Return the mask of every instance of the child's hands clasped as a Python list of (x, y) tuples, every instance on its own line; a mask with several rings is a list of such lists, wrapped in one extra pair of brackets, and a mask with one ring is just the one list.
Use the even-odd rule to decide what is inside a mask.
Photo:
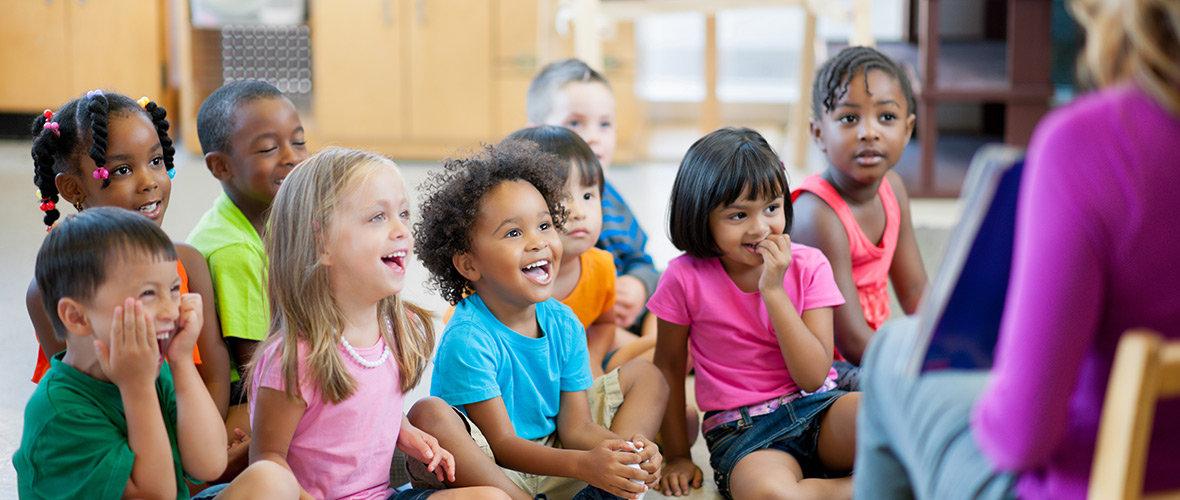
[(401, 450), (409, 457), (426, 464), (428, 470), (434, 473), (439, 480), (445, 482), (452, 482), (456, 481), (455, 470), (455, 461), (453, 455), (441, 446), (435, 437), (413, 426), (404, 416), (398, 437), (397, 448)]
[(115, 307), (108, 340), (109, 345), (98, 339), (94, 341), (100, 367), (109, 379), (122, 390), (138, 385), (153, 386), (158, 375), (160, 359), (158, 342), (156, 336), (154, 319), (144, 311), (142, 302), (128, 296), (122, 306)]
[(179, 310), (179, 316), (175, 330), (172, 334), (172, 338), (167, 348), (167, 356), (171, 363), (182, 362), (186, 360), (192, 360), (192, 353), (203, 324), (203, 304), (201, 296), (195, 293), (188, 293), (181, 296), (181, 302)]
[(791, 263), (792, 254), (789, 234), (770, 234), (762, 241), (758, 243), (756, 249), (763, 258), (764, 263), (762, 273), (759, 280), (759, 290), (764, 292), (769, 290), (782, 289), (784, 277)]

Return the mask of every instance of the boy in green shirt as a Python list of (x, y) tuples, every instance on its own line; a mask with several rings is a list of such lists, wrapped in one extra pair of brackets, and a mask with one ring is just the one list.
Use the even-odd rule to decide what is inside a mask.
[[(66, 350), (54, 357), (48, 370), (26, 407), (22, 443), (12, 460), (18, 474), (19, 497), (28, 499), (53, 498), (190, 498), (185, 477), (198, 482), (217, 479), (226, 467), (223, 423), (197, 371), (191, 353), (203, 321), (200, 295), (179, 293), (180, 279), (176, 269), (177, 252), (166, 234), (152, 221), (128, 210), (110, 207), (95, 207), (68, 218), (49, 233), (38, 254), (35, 273), (42, 300), (57, 337), (66, 343)], [(280, 466), (249, 467), (232, 483), (208, 489), (197, 498), (298, 498), (298, 486), (290, 472)]]

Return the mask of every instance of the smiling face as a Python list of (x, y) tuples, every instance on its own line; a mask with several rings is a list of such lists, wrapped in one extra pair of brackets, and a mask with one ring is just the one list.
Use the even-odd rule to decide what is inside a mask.
[(125, 256), (112, 260), (106, 274), (106, 279), (96, 290), (91, 300), (81, 306), (95, 337), (109, 347), (111, 343), (111, 330), (115, 307), (124, 305), (126, 298), (131, 297), (143, 302), (143, 311), (153, 318), (159, 349), (161, 365), (169, 343), (176, 332), (180, 305), (180, 282), (176, 261), (156, 256), (150, 256), (141, 250), (130, 250)]
[(732, 274), (762, 265), (763, 259), (756, 249), (756, 245), (772, 234), (783, 234), (786, 224), (786, 218), (783, 208), (785, 200), (782, 196), (772, 198), (768, 197), (753, 200), (747, 199), (749, 194), (748, 189), (731, 204), (715, 208), (709, 213), (708, 222), (716, 247), (722, 254), (720, 258), (724, 267)]
[(62, 189), (62, 193), (72, 202), (80, 201), (83, 207), (110, 206), (124, 208), (140, 213), (160, 224), (167, 209), (170, 196), (171, 184), (164, 161), (163, 152), (156, 129), (148, 117), (143, 112), (130, 112), (111, 116), (108, 123), (108, 142), (105, 167), (108, 172), (109, 186), (102, 187), (103, 181), (93, 176), (97, 166), (87, 153), (80, 154), (81, 175), (73, 177), (79, 190)]
[(341, 302), (352, 301), (363, 304), (373, 303), (401, 291), (404, 286), (406, 269), (413, 246), (413, 238), (410, 228), (410, 206), (405, 194), (404, 183), (397, 169), (391, 165), (380, 165), (371, 174), (356, 181), (345, 196), (330, 225), (320, 262), (328, 267), (334, 293)]
[(601, 189), (596, 183), (586, 187), (580, 177), (580, 169), (576, 164), (572, 164), (565, 186), (565, 198), (563, 205), (568, 214), (561, 237), (565, 261), (571, 261), (587, 251), (595, 245), (601, 232), (602, 222), (602, 212)]
[(878, 69), (857, 72), (849, 81), (846, 94), (837, 102), (833, 110), (824, 112), (819, 123), (812, 123), (812, 131), (816, 141), (834, 167), (833, 174), (862, 184), (870, 184), (880, 181), (888, 170), (896, 165), (911, 135), (915, 121), (912, 110), (906, 109), (907, 101), (898, 80), (887, 73)]
[(601, 82), (581, 82), (575, 81), (567, 84), (555, 93), (553, 106), (541, 125), (555, 125), (569, 128), (578, 134), (591, 148), (605, 172), (609, 169), (616, 148), (617, 132), (615, 125), (615, 100), (609, 88)]
[(308, 157), (303, 129), (297, 112), (291, 102), (284, 97), (256, 99), (241, 106), (233, 115), (234, 127), (227, 156), (230, 175), (222, 180), (226, 190), (235, 201), (268, 207), (275, 197), (282, 182), (295, 166)]
[(456, 257), (457, 264), (474, 288), (486, 302), (508, 303), (518, 307), (525, 307), (549, 299), (552, 293), (553, 279), (563, 252), (562, 242), (543, 196), (532, 184), (524, 181), (506, 181), (488, 191), (480, 202), (480, 210), (472, 230), (471, 251)]

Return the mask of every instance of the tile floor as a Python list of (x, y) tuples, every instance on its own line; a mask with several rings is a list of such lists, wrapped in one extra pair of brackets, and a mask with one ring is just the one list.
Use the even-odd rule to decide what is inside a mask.
[[(29, 380), (34, 365), (37, 346), (26, 312), (24, 296), (32, 275), (36, 252), (45, 233), (31, 180), (30, 142), (9, 140), (0, 142), (0, 213), (9, 215), (0, 220), (0, 230), (4, 235), (0, 249), (0, 322), (11, 325), (2, 334), (5, 348), (0, 350), (0, 450), (0, 499), (16, 498), (16, 476), (11, 464), (11, 455), (19, 445), (24, 405), (35, 386)], [(678, 253), (664, 235), (664, 214), (677, 162), (668, 161), (634, 166), (617, 166), (609, 176), (630, 203), (651, 238), (648, 248), (660, 267)], [(177, 173), (164, 229), (176, 239), (183, 240), (220, 191), (220, 186), (207, 172), (199, 156), (183, 151), (176, 158)], [(957, 218), (957, 203), (953, 200), (914, 201), (914, 217), (927, 268), (932, 272), (945, 247), (946, 237)], [(426, 273), (418, 261), (414, 260), (410, 270), (405, 293), (411, 299), (429, 308), (441, 311), (445, 303), (422, 286)], [(435, 164), (404, 162), (402, 166), (408, 185), (417, 187)], [(697, 464), (707, 469), (707, 451), (700, 438), (692, 451)], [(707, 480), (708, 485), (688, 498), (717, 498), (716, 488)], [(415, 400), (427, 394), (428, 379), (408, 395), (408, 399)], [(652, 492), (646, 498), (662, 498), (658, 493)], [(792, 179), (802, 179), (802, 173), (793, 173)], [(705, 470), (705, 478), (711, 477), (711, 471)]]

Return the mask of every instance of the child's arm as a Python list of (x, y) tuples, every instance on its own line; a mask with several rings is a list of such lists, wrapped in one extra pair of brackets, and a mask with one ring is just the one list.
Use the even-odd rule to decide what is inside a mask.
[(789, 235), (772, 235), (758, 244), (757, 249), (764, 260), (763, 269), (759, 282), (759, 290), (766, 305), (787, 369), (800, 389), (811, 392), (819, 389), (826, 380), (832, 364), (833, 351), (832, 338), (832, 308), (818, 308), (806, 310), (801, 316), (790, 300), (783, 285), (785, 274), (791, 263), (791, 247)]
[(908, 194), (900, 177), (893, 170), (886, 174), (886, 179), (890, 184), (898, 201), (900, 212), (900, 222), (897, 246), (890, 268), (889, 275), (900, 304), (907, 316), (915, 313), (927, 285), (927, 277), (916, 240), (912, 221)]
[(207, 263), (202, 255), (192, 246), (181, 243), (176, 243), (177, 252), (188, 276), (189, 291), (201, 295), (203, 306), (202, 315), (204, 323), (196, 342), (201, 358), (201, 364), (197, 369), (204, 384), (217, 408), (223, 422), (228, 412), (230, 394), (230, 372), (231, 368), (228, 350), (222, 336), (217, 316), (215, 295)]
[(435, 473), (438, 480), (452, 482), (456, 481), (455, 470), (455, 460), (452, 454), (441, 446), (436, 438), (412, 425), (407, 417), (403, 415), (398, 436), (397, 448), (401, 450), (408, 456), (425, 464), (428, 470)]
[(791, 240), (819, 249), (828, 258), (836, 284), (844, 300), (844, 304), (836, 307), (834, 311), (834, 345), (844, 357), (854, 364), (859, 365), (864, 352), (875, 332), (868, 324), (859, 297), (858, 290), (852, 276), (851, 255), (847, 232), (834, 211), (817, 197), (805, 191), (794, 203), (796, 223), (791, 232)]
[(26, 294), (26, 305), (28, 313), (34, 328), (34, 332), (44, 355), (49, 359), (66, 348), (65, 342), (57, 340), (52, 324), (43, 306), (40, 292), (34, 279), (30, 284)]
[(664, 465), (659, 485), (661, 491), (666, 495), (688, 495), (690, 488), (700, 488), (702, 479), (701, 470), (692, 462), (683, 410), (686, 406), (685, 385), (684, 381), (688, 352), (687, 346), (689, 330), (689, 325), (680, 325), (659, 319), (655, 353), (653, 361), (668, 382), (669, 388), (669, 395), (661, 430), (663, 442)]
[(175, 391), (177, 418), (177, 443), (183, 468), (189, 476), (202, 481), (211, 481), (217, 479), (225, 469), (227, 460), (224, 424), (197, 370), (192, 355), (193, 347), (202, 332), (204, 307), (201, 295), (192, 293), (182, 295), (177, 332), (168, 347), (168, 355)]
[[(250, 445), (250, 463), (252, 464), (260, 460), (272, 461), (290, 470), (286, 457), (295, 431), (307, 407), (305, 403), (289, 396), (285, 392), (261, 386), (254, 397), (254, 412), (251, 426), (253, 430)], [(300, 500), (314, 500), (309, 493), (301, 488)]]
[(608, 312), (600, 315), (590, 326), (586, 328), (587, 342), (592, 377), (596, 379), (603, 375), (603, 362), (614, 340), (616, 325), (612, 313)]
[(122, 498), (176, 498), (177, 485), (170, 441), (165, 425), (156, 384), (159, 367), (159, 350), (153, 318), (144, 312), (142, 302), (128, 297), (122, 306), (115, 307), (108, 346), (100, 340), (95, 340), (95, 348), (102, 371), (119, 389), (126, 420), (128, 446), (135, 455), (132, 468)]
[[(626, 448), (624, 441), (600, 426), (595, 426), (602, 430), (602, 437), (613, 437), (597, 443), (589, 450), (575, 449), (575, 444), (584, 444), (575, 439), (573, 443), (565, 438), (565, 433), (558, 431), (565, 449), (552, 448), (517, 436), (502, 399), (496, 397), (482, 402), (465, 404), (465, 409), (469, 418), (480, 428), (492, 449), (497, 462), (500, 466), (527, 473), (579, 479), (613, 494), (630, 498), (643, 491), (643, 487), (629, 479), (646, 480), (647, 473), (639, 469), (628, 467), (626, 463), (640, 463), (639, 455), (631, 452), (615, 451)], [(559, 412), (559, 429), (561, 416), (565, 409), (567, 393), (562, 392), (562, 406)], [(585, 393), (580, 391), (576, 393), (586, 402)], [(589, 420), (588, 410), (585, 418)]]

